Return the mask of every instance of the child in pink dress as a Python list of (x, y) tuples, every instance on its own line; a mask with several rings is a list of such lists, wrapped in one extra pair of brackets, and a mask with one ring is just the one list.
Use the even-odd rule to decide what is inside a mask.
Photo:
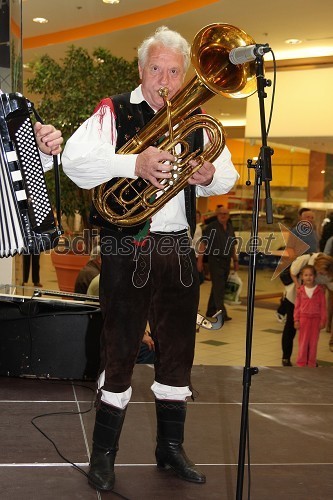
[(298, 287), (294, 313), (294, 328), (299, 330), (298, 343), (298, 354), (296, 362), (297, 366), (304, 366), (317, 367), (316, 356), (320, 330), (324, 328), (326, 323), (326, 307), (325, 292), (321, 285), (316, 285), (315, 280), (316, 273), (315, 268), (311, 265), (306, 265), (301, 272), (302, 285)]

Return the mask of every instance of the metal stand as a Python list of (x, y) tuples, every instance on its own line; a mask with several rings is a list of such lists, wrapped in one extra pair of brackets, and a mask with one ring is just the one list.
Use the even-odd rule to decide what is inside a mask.
[(267, 146), (267, 136), (265, 119), (264, 100), (267, 95), (264, 89), (272, 84), (269, 80), (265, 80), (264, 76), (263, 57), (259, 55), (256, 59), (257, 73), (257, 86), (260, 111), (262, 146), (256, 164), (252, 165), (252, 160), (247, 160), (248, 168), (255, 168), (255, 181), (253, 203), (253, 209), (251, 233), (251, 238), (248, 280), (247, 318), (246, 335), (246, 354), (245, 365), (243, 373), (243, 395), (240, 434), (239, 454), (237, 480), (236, 500), (242, 500), (243, 491), (245, 454), (246, 447), (248, 426), (248, 413), (249, 397), (251, 382), (251, 377), (259, 372), (258, 367), (251, 367), (251, 358), (253, 326), (254, 307), (256, 276), (256, 261), (258, 249), (258, 225), (260, 194), (261, 183), (264, 182), (266, 193), (266, 219), (268, 223), (273, 223), (272, 208), (272, 201), (270, 195), (270, 187), (269, 183), (272, 179), (271, 166), (271, 157), (274, 151)]

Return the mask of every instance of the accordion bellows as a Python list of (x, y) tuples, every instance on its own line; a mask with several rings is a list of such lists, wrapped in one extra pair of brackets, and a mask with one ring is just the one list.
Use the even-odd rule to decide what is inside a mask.
[(30, 116), (32, 112), (31, 103), (19, 93), (0, 94), (0, 196), (0, 257), (12, 256), (18, 253), (36, 253), (53, 247), (59, 235), (52, 208), (50, 203), (43, 170)]

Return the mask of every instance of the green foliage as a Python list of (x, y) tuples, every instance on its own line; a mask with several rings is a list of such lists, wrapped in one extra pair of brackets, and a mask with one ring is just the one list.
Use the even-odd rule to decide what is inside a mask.
[[(102, 98), (131, 90), (137, 86), (138, 82), (137, 58), (130, 62), (112, 55), (108, 49), (98, 48), (90, 55), (87, 50), (79, 47), (70, 46), (66, 52), (66, 56), (59, 63), (46, 54), (30, 64), (34, 77), (27, 80), (26, 87), (33, 96), (34, 105), (45, 123), (51, 123), (57, 128), (61, 129), (65, 142), (74, 132), (92, 113), (95, 107)], [(68, 216), (73, 215), (76, 209), (82, 216), (86, 223), (90, 205), (90, 195), (89, 191), (79, 189), (61, 170), (61, 202), (63, 212)], [(49, 172), (46, 176), (51, 198), (54, 196), (54, 189), (53, 174)]]

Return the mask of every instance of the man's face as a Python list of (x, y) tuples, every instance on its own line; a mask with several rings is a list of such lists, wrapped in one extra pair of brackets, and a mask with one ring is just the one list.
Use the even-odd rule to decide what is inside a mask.
[(299, 216), (300, 220), (306, 220), (312, 223), (313, 223), (314, 219), (314, 213), (312, 211), (308, 210), (306, 211), (305, 211)]
[(229, 211), (225, 208), (218, 208), (216, 212), (218, 222), (219, 221), (222, 225), (222, 223), (224, 224), (228, 221), (229, 217)]
[(163, 46), (153, 46), (149, 52), (146, 64), (143, 68), (139, 64), (139, 70), (142, 86), (142, 91), (145, 98), (152, 108), (157, 110), (164, 106), (164, 100), (159, 94), (159, 90), (163, 87), (167, 87), (169, 91), (168, 96), (168, 101), (172, 98), (182, 86), (185, 77), (184, 68), (184, 60), (181, 54)]

